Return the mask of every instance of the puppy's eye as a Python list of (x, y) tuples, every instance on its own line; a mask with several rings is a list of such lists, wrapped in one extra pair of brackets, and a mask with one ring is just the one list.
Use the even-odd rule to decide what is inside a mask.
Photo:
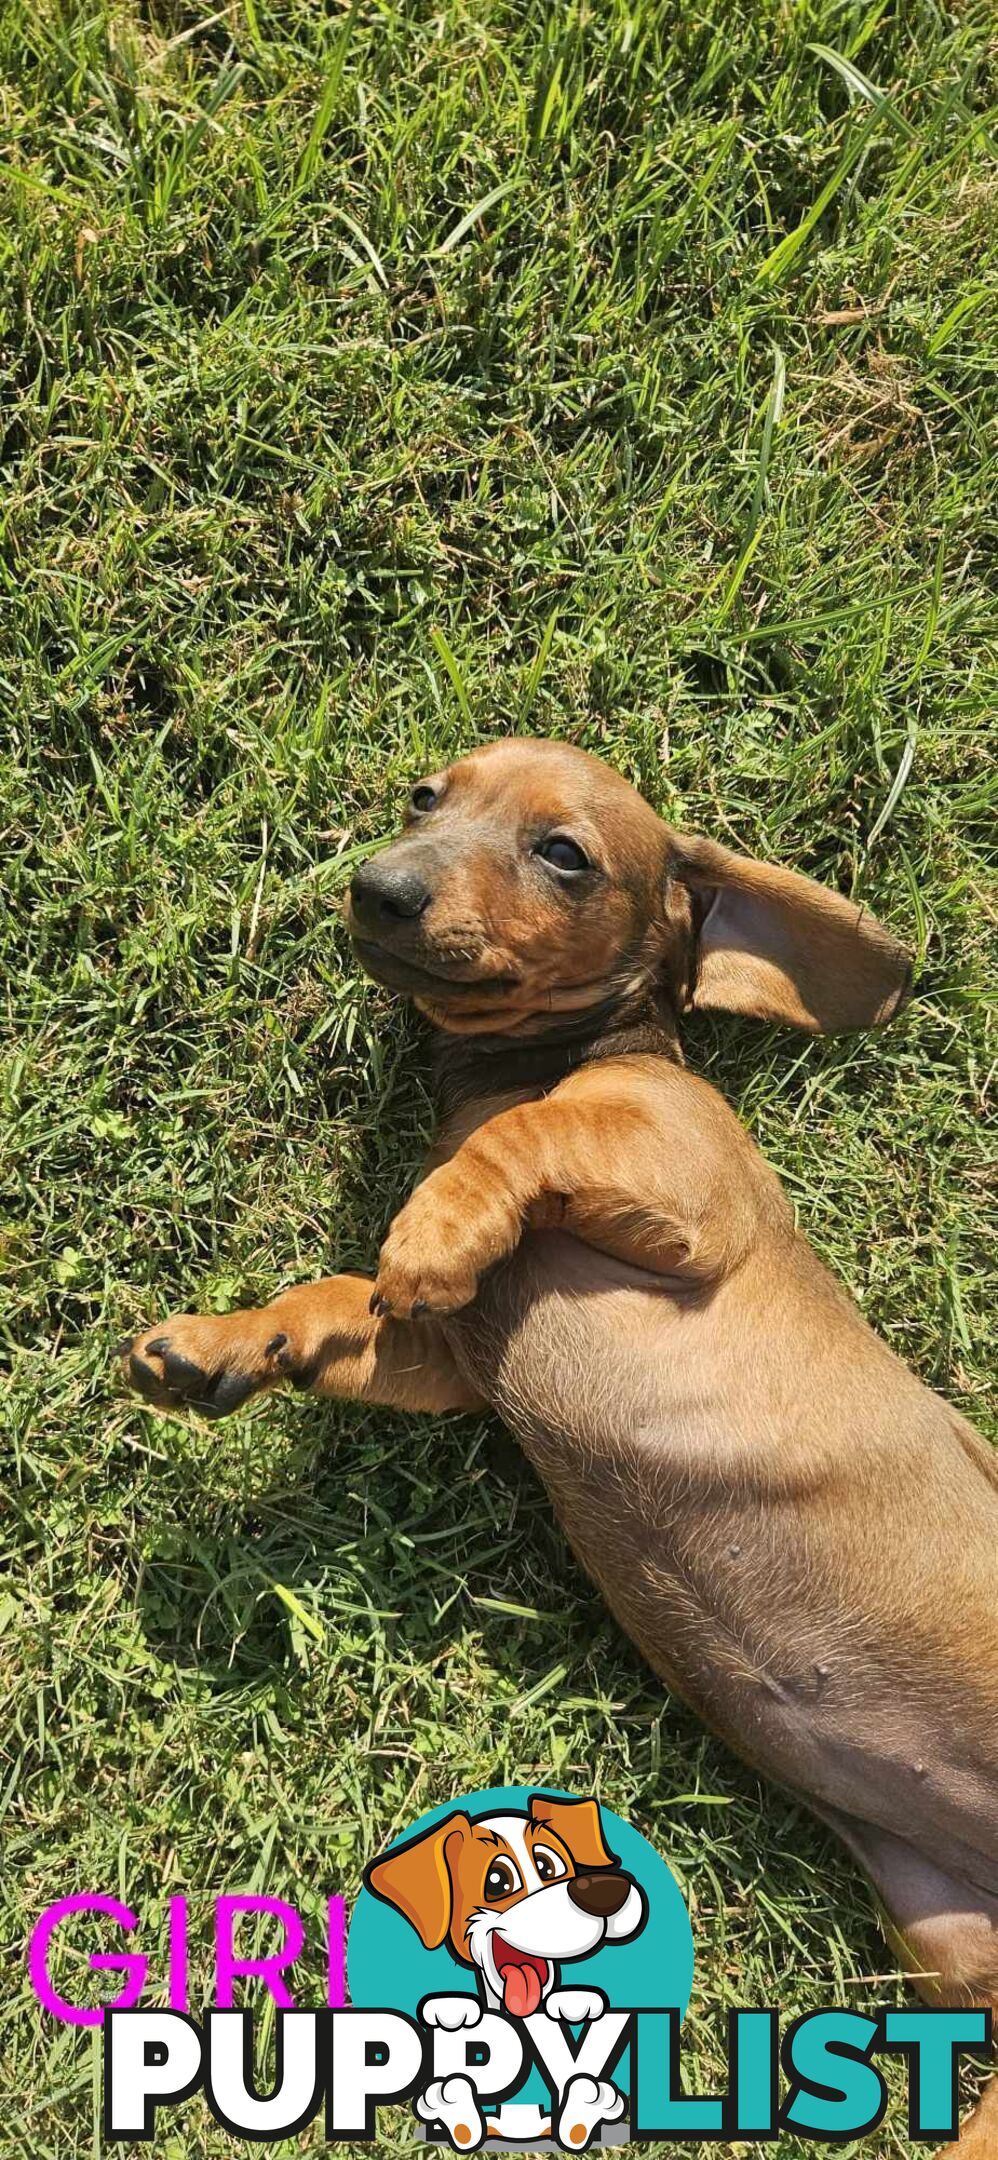
[(548, 1883), (561, 1879), (567, 1875), (567, 1867), (562, 1857), (548, 1848), (541, 1846), (533, 1846), (533, 1857), (535, 1868), (542, 1883)]
[(430, 810), (436, 805), (438, 799), (437, 790), (427, 784), (419, 784), (412, 791), (410, 797), (410, 806), (416, 813), (424, 813)]
[(552, 835), (540, 842), (535, 851), (550, 866), (563, 873), (578, 874), (590, 867), (589, 860), (582, 848), (574, 840), (562, 835)]
[(484, 1882), (484, 1895), (489, 1902), (497, 1902), (509, 1896), (523, 1886), (518, 1871), (510, 1860), (498, 1859), (491, 1863)]

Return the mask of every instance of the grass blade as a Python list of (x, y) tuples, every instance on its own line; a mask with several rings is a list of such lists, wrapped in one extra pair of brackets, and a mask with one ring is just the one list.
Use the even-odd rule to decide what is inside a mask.
[(883, 92), (866, 77), (853, 61), (821, 43), (811, 43), (809, 48), (838, 74), (854, 98), (861, 98), (883, 112), (904, 138), (909, 141), (915, 139), (916, 131), (892, 103), (891, 94)]
[(462, 716), (469, 728), (473, 725), (471, 709), (464, 678), (455, 655), (442, 629), (436, 626), (431, 629), (431, 640), (444, 666), (456, 694)]
[(443, 257), (454, 251), (476, 223), (519, 184), (519, 174), (498, 184), (471, 206), (445, 238), (431, 253), (437, 257)]
[(774, 434), (782, 419), (786, 381), (786, 364), (782, 351), (777, 346), (774, 350), (774, 373), (765, 411), (759, 462), (745, 539), (746, 547), (752, 539), (759, 521), (766, 496), (768, 474)]
[(299, 186), (306, 187), (313, 176), (321, 157), (323, 145), (335, 112), (357, 16), (358, 0), (353, 0), (349, 13), (335, 45), (333, 57), (316, 111), (308, 141), (299, 163), (297, 181)]
[(529, 672), (520, 708), (521, 719), (526, 720), (532, 708), (543, 676), (558, 620), (558, 611), (556, 607), (551, 613), (544, 628), (540, 645)]
[(885, 100), (872, 111), (863, 125), (848, 141), (831, 176), (798, 226), (785, 236), (759, 267), (756, 278), (760, 284), (779, 284), (789, 273), (816, 226), (870, 143), (883, 113)]

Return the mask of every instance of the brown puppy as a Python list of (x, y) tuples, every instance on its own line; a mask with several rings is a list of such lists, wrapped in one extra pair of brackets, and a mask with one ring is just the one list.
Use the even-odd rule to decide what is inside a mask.
[[(375, 1284), (346, 1276), (289, 1290), (263, 1311), (175, 1318), (124, 1347), (129, 1377), (152, 1401), (220, 1414), (277, 1381), (418, 1409), (496, 1407), (539, 1468), (573, 1547), (650, 1663), (748, 1760), (806, 1797), (868, 1869), (923, 1993), (938, 2001), (998, 2003), (998, 1464), (971, 1427), (891, 1356), (798, 1233), (779, 1183), (719, 1095), (682, 1067), (677, 1022), (683, 1009), (711, 1005), (825, 1032), (887, 1021), (907, 993), (905, 953), (863, 910), (799, 877), (668, 830), (625, 782), (596, 760), (560, 744), (507, 741), (476, 752), (414, 789), (405, 836), (358, 871), (350, 897), (351, 932), (368, 971), (412, 996), (437, 1029), (444, 1121), (425, 1177), (390, 1229)], [(998, 2154), (998, 2086), (991, 2085), (959, 2146), (978, 2160)]]

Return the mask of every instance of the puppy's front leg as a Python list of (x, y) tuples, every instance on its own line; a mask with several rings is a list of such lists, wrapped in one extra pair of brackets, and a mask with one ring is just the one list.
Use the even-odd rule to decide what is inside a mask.
[(483, 1399), (466, 1383), (438, 1326), (432, 1320), (405, 1322), (371, 1316), (371, 1280), (347, 1274), (288, 1289), (266, 1307), (240, 1310), (227, 1314), (182, 1314), (124, 1341), (118, 1350), (128, 1380), (149, 1401), (162, 1410), (190, 1409), (211, 1419), (228, 1415), (256, 1394), (286, 1382), (316, 1394), (386, 1404), (401, 1410), (436, 1411), (481, 1409)]
[(487, 1121), (420, 1184), (393, 1223), (382, 1248), (372, 1310), (404, 1316), (457, 1311), (474, 1299), (482, 1274), (513, 1251), (527, 1228), (562, 1228), (595, 1247), (650, 1272), (703, 1282), (715, 1279), (744, 1250), (755, 1216), (750, 1144), (724, 1103), (690, 1074), (657, 1060), (633, 1057), (585, 1066), (546, 1098), (512, 1108)]

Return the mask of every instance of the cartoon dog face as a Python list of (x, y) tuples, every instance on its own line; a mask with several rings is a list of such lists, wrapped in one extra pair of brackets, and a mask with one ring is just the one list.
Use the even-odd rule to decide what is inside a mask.
[(488, 1998), (514, 2018), (532, 2015), (555, 1985), (559, 1963), (589, 1956), (604, 1943), (632, 1939), (644, 1924), (647, 1903), (638, 1885), (621, 1868), (605, 1842), (599, 1808), (595, 1800), (565, 1801), (533, 1793), (525, 1815), (504, 1813), (473, 1820), (459, 1811), (373, 1863), (365, 1873), (366, 1886), (405, 1915), (428, 1949), (446, 1945), (457, 1961), (478, 1970)]

